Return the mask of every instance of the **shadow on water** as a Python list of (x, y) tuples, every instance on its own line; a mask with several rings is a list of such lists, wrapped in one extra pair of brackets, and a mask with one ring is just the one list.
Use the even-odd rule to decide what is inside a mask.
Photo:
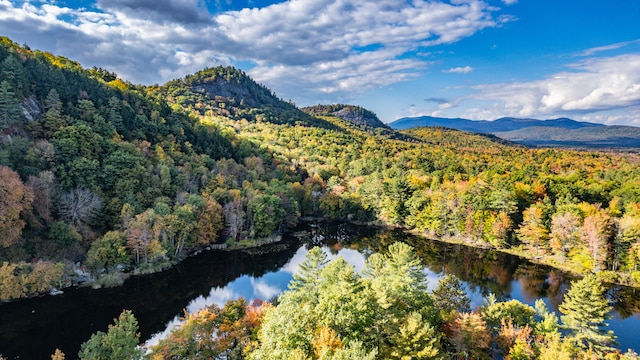
[(167, 322), (182, 312), (191, 299), (208, 294), (212, 288), (224, 286), (231, 281), (243, 275), (257, 277), (268, 272), (277, 271), (292, 257), (299, 246), (288, 241), (264, 247), (259, 253), (251, 254), (245, 251), (207, 252), (187, 259), (171, 269), (158, 273), (131, 277), (120, 287), (93, 290), (86, 288), (67, 289), (63, 295), (29, 299), (0, 305), (0, 351), (6, 358), (39, 359), (49, 358), (56, 348), (60, 348), (69, 358), (75, 358), (81, 343), (87, 340), (94, 332), (105, 331), (123, 309), (131, 309), (139, 321), (141, 338), (146, 339), (154, 333), (164, 330)]
[[(475, 306), (480, 305), (484, 297), (493, 292), (501, 300), (515, 298), (530, 304), (542, 297), (552, 309), (556, 310), (573, 277), (549, 267), (533, 264), (514, 256), (498, 252), (445, 243), (410, 235), (398, 230), (387, 230), (350, 224), (319, 223), (302, 225), (292, 236), (286, 236), (282, 242), (257, 249), (245, 251), (207, 252), (187, 259), (175, 267), (161, 273), (131, 277), (121, 287), (95, 290), (83, 288), (66, 290), (63, 295), (24, 300), (12, 303), (0, 304), (0, 352), (10, 359), (19, 357), (23, 359), (46, 359), (59, 347), (70, 359), (75, 357), (81, 344), (97, 331), (104, 331), (123, 309), (131, 309), (139, 321), (142, 340), (148, 339), (154, 334), (165, 330), (167, 323), (181, 313), (193, 299), (206, 296), (215, 288), (223, 288), (242, 276), (257, 279), (268, 273), (278, 272), (296, 256), (303, 256), (307, 249), (316, 245), (325, 246), (331, 254), (348, 254), (361, 264), (369, 255), (383, 250), (393, 242), (402, 241), (412, 245), (427, 267), (433, 286), (441, 274), (450, 273), (464, 281), (470, 295), (476, 298)], [(617, 333), (622, 350), (630, 347), (640, 352), (636, 334), (640, 333), (640, 293), (632, 288), (613, 287), (607, 292), (614, 305), (615, 314), (610, 327)]]

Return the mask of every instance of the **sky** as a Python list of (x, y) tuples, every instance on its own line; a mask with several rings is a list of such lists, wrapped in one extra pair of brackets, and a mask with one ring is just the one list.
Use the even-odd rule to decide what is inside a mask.
[(17, 43), (79, 61), (84, 67), (102, 67), (135, 84), (161, 84), (208, 67), (230, 65), (243, 70), (258, 82), (270, 88), (281, 98), (301, 106), (340, 103), (359, 105), (373, 111), (386, 123), (403, 117), (429, 115), (441, 117), (491, 120), (506, 116), (543, 119), (567, 117), (577, 120), (622, 125), (640, 125), (640, 1), (636, 0), (310, 0), (93, 0), (0, 0), (0, 36), (7, 36)]

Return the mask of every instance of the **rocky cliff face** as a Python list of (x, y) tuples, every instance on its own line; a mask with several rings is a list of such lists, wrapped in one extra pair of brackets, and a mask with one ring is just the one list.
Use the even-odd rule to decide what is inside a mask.
[(42, 112), (36, 100), (32, 97), (28, 97), (23, 100), (22, 105), (23, 114), (27, 121), (32, 121), (40, 116)]
[(359, 106), (338, 104), (333, 105), (319, 105), (302, 108), (302, 110), (312, 115), (324, 115), (335, 116), (358, 126), (374, 128), (389, 128), (385, 124), (380, 121), (376, 114), (366, 109)]

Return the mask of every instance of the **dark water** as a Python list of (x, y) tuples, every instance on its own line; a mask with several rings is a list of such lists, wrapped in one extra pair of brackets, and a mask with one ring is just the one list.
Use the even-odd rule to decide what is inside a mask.
[[(322, 245), (331, 258), (339, 254), (360, 270), (367, 256), (381, 250), (394, 241), (404, 241), (416, 247), (416, 251), (426, 264), (430, 287), (434, 288), (442, 273), (453, 273), (465, 282), (473, 306), (480, 306), (486, 294), (493, 293), (500, 299), (516, 298), (531, 305), (538, 298), (544, 298), (552, 309), (556, 309), (572, 278), (556, 270), (526, 262), (518, 258), (495, 252), (441, 243), (407, 235), (397, 231), (387, 231), (344, 224), (337, 225), (324, 224), (306, 228), (300, 237), (288, 236), (280, 243), (251, 251), (207, 252), (188, 259), (171, 269), (160, 273), (129, 278), (121, 287), (109, 289), (67, 289), (63, 295), (37, 298), (11, 303), (0, 304), (0, 353), (10, 359), (49, 359), (56, 348), (60, 348), (70, 359), (75, 358), (81, 344), (97, 331), (105, 331), (124, 308), (132, 310), (139, 322), (142, 340), (153, 343), (167, 328), (177, 323), (184, 310), (192, 312), (212, 303), (223, 305), (227, 300), (239, 297), (269, 299), (284, 291), (293, 274), (311, 246)], [(615, 309), (610, 325), (618, 337), (621, 349), (631, 348), (640, 352), (640, 293), (632, 289), (617, 287), (607, 291)]]

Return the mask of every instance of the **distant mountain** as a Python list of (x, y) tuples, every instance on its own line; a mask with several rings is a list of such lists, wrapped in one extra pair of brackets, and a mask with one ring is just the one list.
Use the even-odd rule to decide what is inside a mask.
[(640, 128), (627, 126), (599, 126), (595, 127), (591, 126), (574, 129), (546, 127), (535, 126), (511, 131), (493, 133), (498, 137), (523, 144), (535, 146), (568, 147), (614, 148), (640, 148)]
[(640, 128), (627, 126), (610, 126), (594, 123), (577, 121), (566, 118), (562, 118), (550, 120), (522, 119), (507, 117), (492, 121), (482, 120), (477, 121), (458, 118), (442, 118), (427, 116), (411, 118), (401, 118), (389, 124), (392, 129), (401, 130), (419, 127), (443, 127), (477, 133), (491, 134), (503, 139), (531, 146), (560, 147), (611, 148), (640, 148)]
[(301, 110), (313, 116), (329, 115), (338, 117), (355, 125), (373, 128), (389, 128), (381, 121), (380, 121), (376, 114), (364, 108), (359, 106), (339, 104), (334, 104), (330, 105), (318, 105), (301, 108)]
[(437, 126), (446, 127), (459, 130), (484, 133), (491, 133), (511, 131), (531, 127), (549, 127), (567, 129), (576, 129), (586, 127), (601, 127), (606, 125), (593, 123), (576, 121), (568, 118), (562, 118), (550, 120), (523, 119), (508, 117), (501, 118), (493, 121), (481, 120), (477, 121), (458, 118), (443, 118), (427, 116), (422, 117), (402, 118), (390, 123), (389, 126), (394, 129), (401, 130), (415, 127), (426, 126)]

